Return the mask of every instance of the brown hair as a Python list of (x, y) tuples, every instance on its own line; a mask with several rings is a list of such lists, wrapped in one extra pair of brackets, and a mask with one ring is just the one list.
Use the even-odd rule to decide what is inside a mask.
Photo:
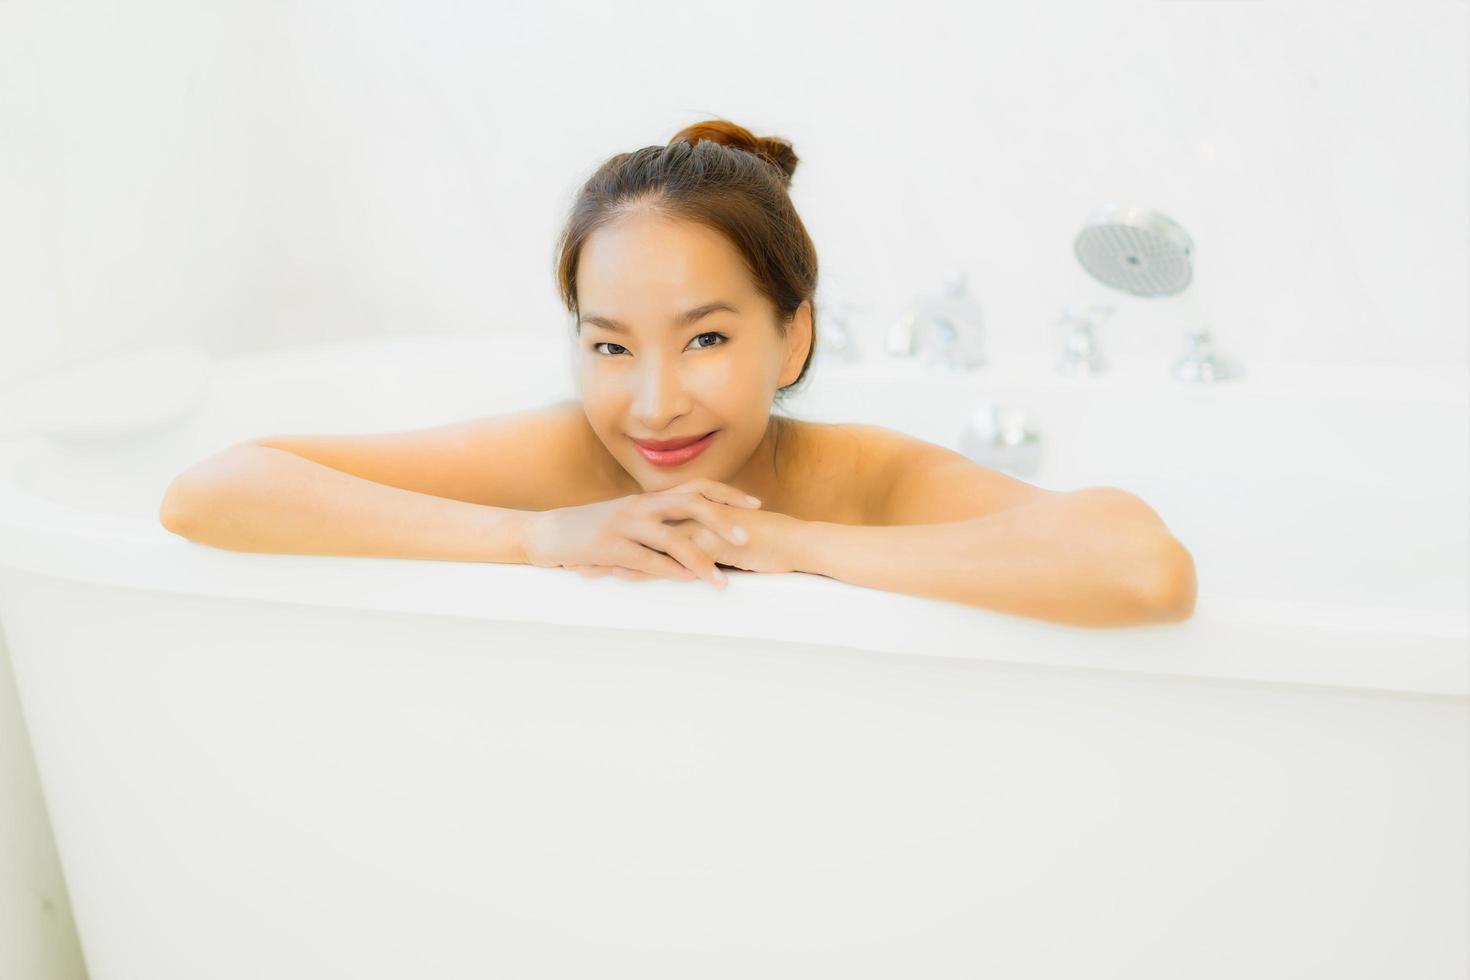
[(778, 319), (776, 326), (783, 338), (801, 301), (812, 301), (813, 333), (811, 346), (797, 379), (777, 392), (777, 400), (805, 379), (816, 347), (815, 291), (818, 269), (815, 247), (791, 201), (787, 188), (799, 159), (788, 141), (775, 137), (759, 137), (727, 119), (712, 119), (683, 128), (664, 146), (654, 145), (612, 156), (583, 184), (558, 242), (557, 280), (563, 304), (578, 317), (577, 266), (583, 244), (593, 231), (623, 214), (645, 207), (666, 216), (698, 222), (724, 234), (740, 252), (758, 291), (774, 305)]

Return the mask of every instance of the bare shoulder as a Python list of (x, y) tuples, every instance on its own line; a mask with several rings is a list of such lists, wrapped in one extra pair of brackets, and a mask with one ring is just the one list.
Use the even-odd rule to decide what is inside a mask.
[(874, 424), (843, 423), (837, 440), (847, 442), (846, 456), (853, 486), (859, 487), (864, 498), (863, 523), (877, 525), (943, 523), (980, 517), (1053, 493), (973, 461), (961, 453), (901, 431)]
[(580, 400), (573, 398), (481, 420), (484, 436), (483, 442), (470, 448), (485, 463), (478, 480), (480, 502), (507, 508), (541, 511), (590, 503), (618, 495), (607, 465), (617, 467), (588, 423)]
[(588, 423), (580, 400), (572, 398), (529, 409), (504, 418), (512, 451), (503, 456), (521, 469), (520, 474), (498, 473), (489, 485), (498, 500), (509, 501), (494, 505), (527, 510), (545, 510), (594, 502), (613, 495), (605, 470), (608, 454)]
[(852, 423), (832, 423), (791, 419), (785, 424), (793, 434), (793, 450), (787, 456), (790, 468), (782, 473), (784, 484), (791, 488), (791, 499), (780, 509), (800, 519), (859, 525), (876, 523), (876, 504), (885, 471), (884, 461), (893, 456), (900, 440), (908, 437), (881, 427)]

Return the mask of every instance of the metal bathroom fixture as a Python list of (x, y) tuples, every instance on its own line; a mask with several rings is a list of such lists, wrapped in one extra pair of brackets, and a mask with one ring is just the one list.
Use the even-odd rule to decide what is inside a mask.
[(1019, 407), (988, 402), (973, 408), (963, 427), (959, 439), (961, 453), (973, 461), (1023, 479), (1033, 478), (1041, 469), (1044, 459), (1042, 434), (1038, 419), (1030, 412)]
[[(1089, 215), (1074, 242), (1074, 254), (1090, 276), (1108, 287), (1141, 297), (1180, 296), (1186, 317), (1188, 352), (1172, 366), (1172, 376), (1179, 381), (1207, 383), (1243, 376), (1243, 366), (1216, 347), (1199, 300), (1198, 284), (1190, 288), (1194, 278), (1193, 241), (1181, 225), (1159, 212), (1138, 206), (1114, 204), (1099, 208)], [(1084, 336), (1074, 344), (1069, 338), (1069, 351), (1057, 368), (1064, 373), (1077, 373), (1088, 368), (1078, 366), (1083, 359), (1100, 367), (1100, 357), (1095, 348), (1093, 319), (1069, 309), (1068, 317)]]
[(884, 347), (891, 357), (911, 358), (923, 352), (925, 366), (961, 371), (973, 370), (986, 365), (984, 318), (978, 301), (970, 290), (964, 270), (955, 266), (943, 274), (939, 291), (918, 296), (888, 330)]
[(867, 305), (849, 301), (841, 301), (828, 311), (819, 335), (817, 355), (823, 359), (841, 363), (856, 363), (862, 360), (862, 353), (852, 321), (854, 317), (867, 309)]
[(1114, 313), (1114, 307), (1106, 304), (1094, 304), (1084, 307), (1078, 304), (1071, 304), (1066, 307), (1060, 317), (1053, 321), (1053, 326), (1069, 327), (1065, 341), (1065, 352), (1056, 365), (1057, 372), (1071, 376), (1100, 374), (1107, 370), (1108, 364), (1101, 351), (1097, 332), (1100, 324), (1100, 319)]

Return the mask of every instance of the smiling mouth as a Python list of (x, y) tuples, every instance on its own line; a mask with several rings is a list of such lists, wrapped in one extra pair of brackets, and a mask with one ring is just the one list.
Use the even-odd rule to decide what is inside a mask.
[(712, 431), (690, 441), (682, 440), (685, 444), (679, 448), (660, 450), (651, 448), (645, 444), (635, 441), (635, 445), (642, 457), (650, 464), (661, 467), (675, 467), (684, 465), (703, 453), (719, 430)]
[(633, 441), (641, 447), (650, 451), (665, 452), (684, 448), (702, 440), (715, 430), (698, 435), (669, 440), (646, 440), (634, 439)]

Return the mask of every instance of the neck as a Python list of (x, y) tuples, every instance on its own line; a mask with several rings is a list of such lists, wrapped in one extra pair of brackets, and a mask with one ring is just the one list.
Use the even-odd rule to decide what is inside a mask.
[(755, 496), (762, 501), (762, 509), (778, 509), (784, 496), (782, 489), (794, 437), (793, 426), (788, 420), (773, 414), (769, 418), (763, 438), (742, 468), (725, 482), (738, 489)]

